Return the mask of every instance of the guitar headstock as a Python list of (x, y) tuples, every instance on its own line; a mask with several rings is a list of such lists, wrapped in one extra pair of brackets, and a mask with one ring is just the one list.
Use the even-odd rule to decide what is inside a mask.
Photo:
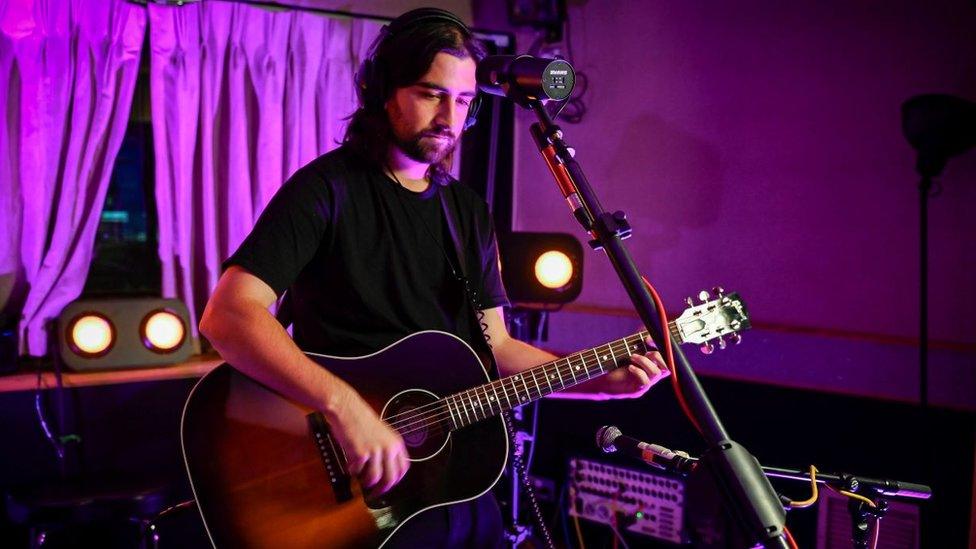
[(752, 326), (744, 303), (736, 292), (726, 294), (722, 287), (716, 287), (710, 292), (703, 290), (698, 296), (700, 303), (696, 305), (690, 297), (685, 300), (689, 306), (680, 316), (673, 321), (675, 336), (681, 343), (694, 343), (700, 345), (700, 350), (705, 354), (712, 354), (716, 343), (720, 349), (724, 349), (728, 343), (738, 344), (741, 340), (740, 332)]

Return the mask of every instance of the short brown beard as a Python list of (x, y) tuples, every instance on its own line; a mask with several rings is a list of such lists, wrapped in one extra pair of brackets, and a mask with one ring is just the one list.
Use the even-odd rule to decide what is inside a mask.
[(441, 163), (447, 156), (453, 152), (457, 142), (453, 136), (447, 136), (450, 140), (447, 146), (440, 148), (432, 143), (425, 144), (422, 140), (433, 135), (438, 135), (438, 133), (429, 129), (418, 133), (407, 139), (402, 139), (394, 135), (394, 143), (405, 155), (413, 160), (429, 164)]

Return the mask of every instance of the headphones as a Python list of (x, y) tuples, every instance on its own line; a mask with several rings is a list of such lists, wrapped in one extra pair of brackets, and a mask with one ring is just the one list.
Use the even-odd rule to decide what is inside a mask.
[[(383, 53), (391, 47), (399, 34), (424, 22), (446, 22), (455, 25), (461, 32), (464, 39), (470, 38), (473, 34), (460, 18), (448, 11), (436, 8), (419, 8), (404, 13), (383, 27), (371, 46), (367, 57), (363, 62), (356, 76), (357, 91), (361, 105), (368, 110), (383, 110), (385, 101), (391, 91), (384, 67), (386, 63)], [(481, 94), (477, 93), (470, 103), (463, 128), (466, 131), (476, 123), (476, 117), (481, 105)]]

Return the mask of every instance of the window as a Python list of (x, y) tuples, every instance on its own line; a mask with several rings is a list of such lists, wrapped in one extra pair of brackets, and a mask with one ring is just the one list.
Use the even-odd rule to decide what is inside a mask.
[(135, 294), (156, 295), (161, 294), (161, 267), (157, 252), (157, 229), (154, 187), (154, 157), (150, 111), (148, 39), (144, 42), (128, 126), (115, 163), (95, 239), (92, 262), (82, 295), (86, 297), (105, 295)]

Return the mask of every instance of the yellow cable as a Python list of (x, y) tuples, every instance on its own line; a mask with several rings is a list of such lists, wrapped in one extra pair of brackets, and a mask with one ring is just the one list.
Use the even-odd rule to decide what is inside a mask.
[(841, 490), (834, 488), (829, 485), (825, 485), (830, 489), (847, 497), (859, 500), (867, 504), (873, 508), (877, 505), (870, 499), (864, 496), (851, 492), (845, 490)]
[(817, 468), (813, 465), (810, 465), (810, 476), (812, 487), (812, 495), (809, 499), (797, 502), (790, 501), (790, 506), (793, 508), (805, 508), (814, 504), (818, 499), (819, 494), (816, 479)]
[(570, 513), (572, 517), (580, 549), (585, 549), (585, 544), (584, 544), (578, 517), (578, 511), (576, 508), (576, 494), (575, 489), (570, 485), (569, 496), (570, 494), (572, 508), (574, 512)]

